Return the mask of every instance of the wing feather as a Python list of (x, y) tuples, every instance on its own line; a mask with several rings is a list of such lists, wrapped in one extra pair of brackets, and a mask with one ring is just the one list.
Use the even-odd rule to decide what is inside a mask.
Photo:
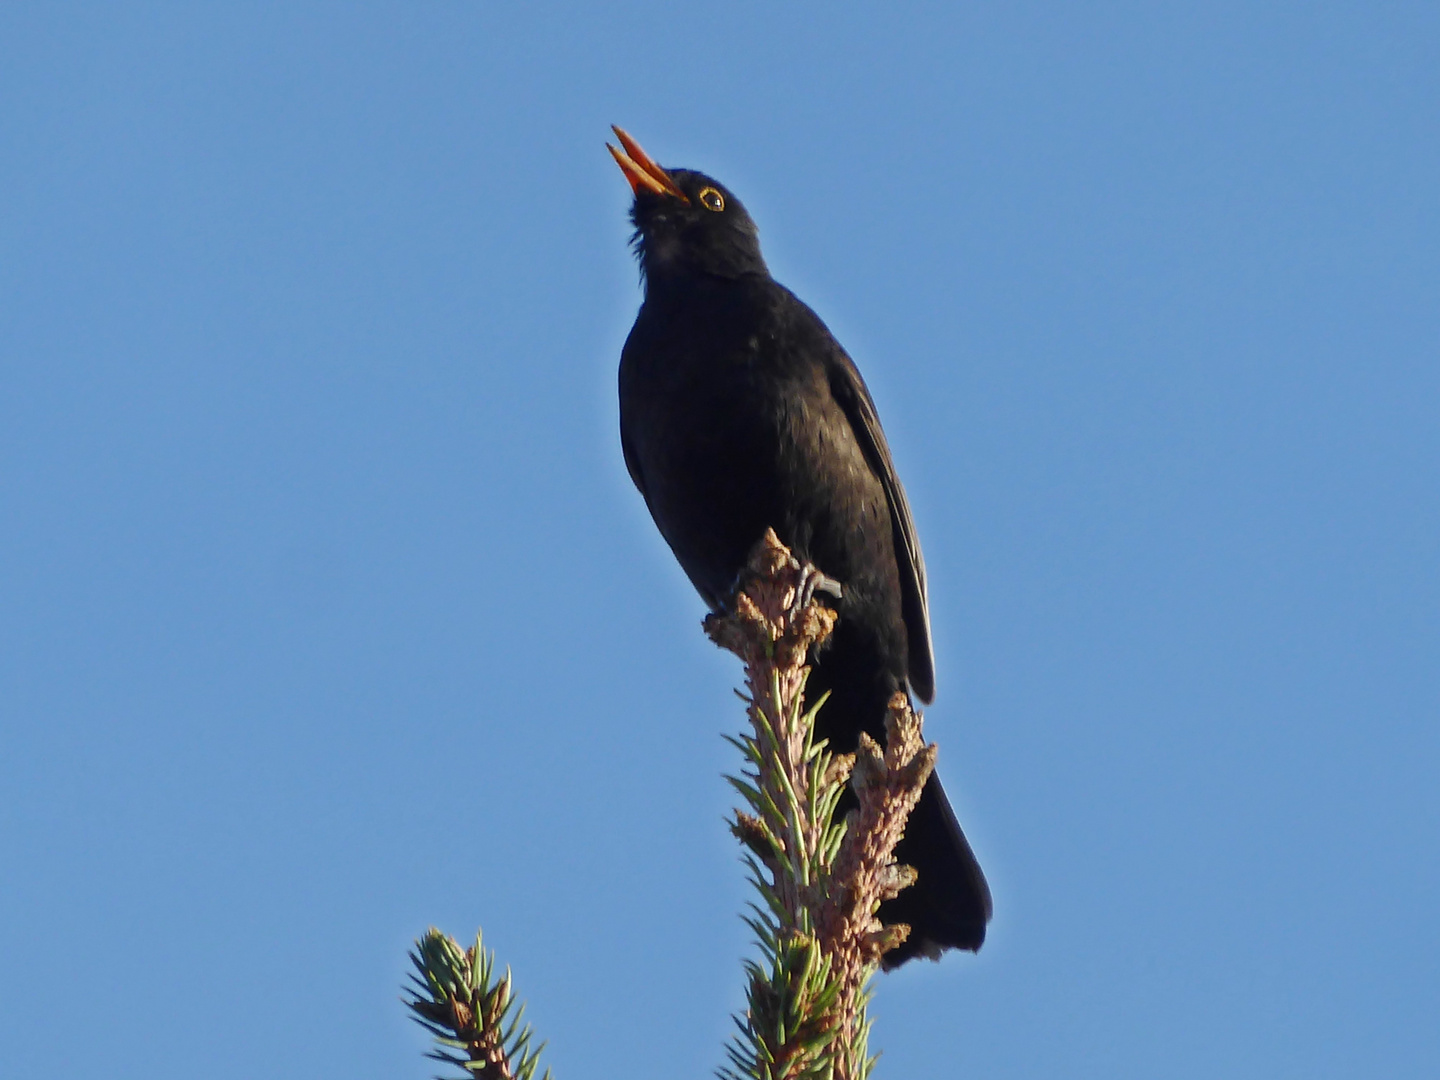
[(912, 690), (925, 704), (933, 701), (935, 690), (935, 670), (928, 609), (928, 597), (924, 562), (907, 497), (895, 469), (888, 444), (872, 399), (855, 364), (836, 343), (830, 371), (831, 393), (844, 411), (872, 469), (881, 481), (889, 504), (902, 592), (902, 612), (908, 635), (908, 674)]

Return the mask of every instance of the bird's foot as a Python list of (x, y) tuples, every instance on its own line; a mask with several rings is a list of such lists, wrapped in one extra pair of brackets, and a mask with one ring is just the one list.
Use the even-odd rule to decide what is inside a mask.
[[(836, 600), (842, 599), (844, 589), (840, 582), (826, 575), (809, 562), (802, 562), (785, 552), (791, 569), (798, 572), (794, 596), (785, 614), (791, 622), (795, 621), (818, 593)], [(730, 613), (733, 609), (735, 598), (739, 596), (753, 572), (748, 568), (739, 573), (725, 601), (711, 604), (713, 614), (720, 616)]]
[[(844, 594), (841, 583), (818, 570), (814, 565), (798, 560), (776, 537), (773, 530), (769, 530), (756, 545), (731, 595), (721, 604), (711, 597), (712, 611), (705, 621), (706, 632), (718, 644), (750, 662), (762, 653), (766, 661), (801, 664), (810, 649), (828, 637), (838, 616), (835, 606), (811, 602), (819, 593), (838, 600)], [(763, 639), (763, 647), (756, 653), (756, 644)]]
[(824, 574), (813, 565), (808, 563), (796, 563), (801, 576), (788, 615), (792, 621), (797, 620), (818, 592), (838, 601), (843, 595), (843, 587), (840, 582)]

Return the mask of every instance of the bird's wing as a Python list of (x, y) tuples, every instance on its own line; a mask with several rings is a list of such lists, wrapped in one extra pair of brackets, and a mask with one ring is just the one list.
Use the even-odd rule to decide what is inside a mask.
[(935, 689), (935, 671), (928, 610), (928, 598), (924, 562), (905, 491), (899, 479), (872, 399), (854, 362), (836, 342), (829, 370), (830, 391), (844, 411), (871, 467), (882, 483), (890, 509), (902, 592), (902, 613), (909, 638), (908, 675), (913, 692), (926, 704), (933, 700)]

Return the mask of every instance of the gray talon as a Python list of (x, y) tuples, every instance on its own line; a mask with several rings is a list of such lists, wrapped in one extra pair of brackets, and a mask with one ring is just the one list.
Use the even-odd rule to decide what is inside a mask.
[(812, 565), (807, 563), (800, 567), (801, 581), (789, 614), (792, 620), (798, 617), (809, 604), (817, 592), (838, 600), (843, 596), (843, 588), (840, 582), (825, 575)]

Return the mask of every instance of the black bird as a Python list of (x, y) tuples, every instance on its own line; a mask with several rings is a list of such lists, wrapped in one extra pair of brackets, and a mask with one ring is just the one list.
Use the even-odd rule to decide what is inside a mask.
[[(618, 126), (621, 149), (609, 148), (633, 189), (634, 242), (646, 295), (623, 350), (619, 374), (621, 438), (627, 468), (667, 543), (707, 604), (720, 610), (752, 548), (769, 526), (797, 554), (843, 584), (834, 636), (813, 658), (810, 692), (832, 692), (818, 716), (819, 733), (841, 752), (853, 749), (861, 729), (882, 741), (889, 697), (908, 688), (926, 704), (934, 698), (934, 671), (923, 561), (908, 504), (870, 396), (855, 365), (815, 313), (771, 277), (760, 251), (757, 228), (739, 200), (719, 182), (693, 170), (663, 170)], [(911, 924), (909, 940), (885, 958), (889, 967), (951, 948), (980, 949), (991, 913), (989, 888), (936, 775), (931, 776), (896, 855), (918, 871), (918, 881), (881, 910), (883, 920)]]

